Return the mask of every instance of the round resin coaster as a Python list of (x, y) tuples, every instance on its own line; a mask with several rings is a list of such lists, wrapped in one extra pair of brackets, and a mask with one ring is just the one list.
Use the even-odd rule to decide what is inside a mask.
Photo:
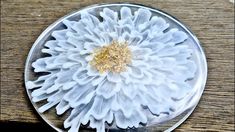
[(25, 69), (25, 80), (26, 90), (30, 100), (38, 113), (48, 124), (58, 131), (64, 131), (75, 132), (87, 129), (102, 132), (113, 130), (154, 131), (171, 131), (181, 124), (192, 112), (196, 106), (203, 92), (205, 86), (207, 74), (207, 67), (205, 55), (195, 35), (180, 22), (173, 17), (159, 10), (140, 5), (132, 4), (103, 4), (90, 6), (65, 16), (54, 23), (50, 26), (41, 34), (32, 47), (27, 58)]

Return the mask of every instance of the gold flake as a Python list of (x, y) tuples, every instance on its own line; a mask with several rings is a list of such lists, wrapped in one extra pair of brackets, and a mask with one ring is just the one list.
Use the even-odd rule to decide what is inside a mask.
[(94, 58), (90, 61), (90, 64), (94, 67), (101, 73), (108, 71), (114, 72), (115, 73), (119, 73), (125, 71), (127, 64), (131, 63), (131, 61), (132, 55), (127, 43), (128, 42), (119, 43), (121, 42), (113, 41), (112, 43), (108, 45), (101, 48), (95, 50), (93, 54), (94, 54)]

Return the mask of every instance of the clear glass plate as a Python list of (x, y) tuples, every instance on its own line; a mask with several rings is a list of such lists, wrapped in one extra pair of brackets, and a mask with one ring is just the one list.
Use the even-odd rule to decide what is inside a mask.
[[(35, 60), (44, 56), (41, 52), (41, 50), (44, 46), (45, 42), (52, 39), (51, 34), (54, 30), (64, 29), (65, 27), (61, 22), (66, 19), (71, 20), (80, 20), (80, 12), (84, 10), (88, 10), (92, 12), (96, 15), (100, 12), (107, 7), (115, 11), (119, 11), (123, 6), (128, 7), (133, 11), (135, 11), (139, 8), (143, 7), (149, 9), (152, 13), (153, 16), (159, 16), (163, 18), (170, 24), (170, 28), (175, 27), (187, 33), (189, 37), (186, 42), (194, 51), (192, 57), (196, 63), (197, 67), (198, 67), (196, 75), (194, 79), (189, 82), (193, 86), (194, 94), (190, 100), (187, 106), (185, 106), (184, 110), (177, 114), (177, 116), (173, 116), (171, 120), (167, 120), (162, 123), (153, 122), (144, 127), (134, 129), (122, 130), (125, 131), (172, 131), (187, 119), (193, 111), (197, 105), (200, 99), (204, 89), (206, 83), (207, 75), (207, 64), (205, 55), (196, 36), (184, 25), (178, 20), (172, 16), (160, 10), (142, 5), (122, 3), (118, 3), (114, 4), (98, 4), (83, 8), (81, 10), (75, 11), (61, 18), (52, 24), (44, 31), (42, 33), (35, 42), (32, 47), (28, 55), (25, 66), (25, 72), (24, 79), (25, 77), (25, 82), (36, 79), (39, 75), (33, 72), (32, 64)], [(45, 122), (58, 131), (66, 131), (63, 126), (63, 122), (68, 115), (70, 111), (65, 114), (61, 116), (57, 116), (55, 110), (53, 108), (42, 114), (38, 112), (38, 108), (45, 102), (38, 103), (34, 103), (30, 100), (32, 99), (31, 94), (32, 90), (26, 89), (27, 93), (29, 97), (29, 99), (33, 105), (35, 109)], [(119, 131), (119, 129), (112, 127), (107, 127), (107, 131)], [(92, 130), (85, 127), (79, 131), (87, 130)]]

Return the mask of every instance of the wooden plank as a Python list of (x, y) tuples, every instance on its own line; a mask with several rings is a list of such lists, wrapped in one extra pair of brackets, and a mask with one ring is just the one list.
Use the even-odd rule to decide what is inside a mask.
[[(206, 1), (202, 0), (148, 0), (144, 1), (138, 0), (128, 0), (131, 1), (147, 5), (161, 9), (173, 15), (182, 21), (191, 28), (200, 40), (205, 51), (208, 60), (209, 72), (207, 85), (202, 98), (198, 106), (190, 118), (177, 129), (179, 131), (234, 131), (234, 23), (234, 4), (226, 0), (210, 0)], [(38, 36), (46, 27), (57, 19), (72, 11), (92, 4), (104, 2), (100, 0), (72, 0), (66, 1), (30, 0), (1, 0), (1, 53), (1, 106), (0, 121), (6, 121), (29, 122), (36, 123), (41, 122), (32, 107), (25, 92), (23, 81), (24, 64), (29, 50)], [(105, 2), (117, 2), (124, 1), (126, 0), (106, 0)]]

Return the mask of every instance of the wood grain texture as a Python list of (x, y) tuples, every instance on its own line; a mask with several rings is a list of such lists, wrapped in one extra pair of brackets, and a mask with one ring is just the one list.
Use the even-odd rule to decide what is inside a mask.
[[(234, 4), (226, 0), (196, 0), (147, 0), (143, 1), (139, 0), (129, 0), (129, 2), (134, 2), (161, 9), (176, 17), (190, 27), (199, 39), (206, 53), (209, 68), (208, 79), (205, 91), (199, 104), (193, 114), (176, 130), (179, 131), (234, 131)], [(51, 1), (45, 0), (1, 0), (1, 101), (1, 106), (0, 121), (12, 121), (37, 123), (42, 122), (33, 109), (26, 94), (23, 80), (24, 64), (29, 50), (36, 39), (45, 28), (59, 18), (70, 12), (92, 4), (108, 2), (125, 2), (125, 0), (109, 0), (105, 1), (97, 0), (66, 0), (68, 1), (56, 0)]]

